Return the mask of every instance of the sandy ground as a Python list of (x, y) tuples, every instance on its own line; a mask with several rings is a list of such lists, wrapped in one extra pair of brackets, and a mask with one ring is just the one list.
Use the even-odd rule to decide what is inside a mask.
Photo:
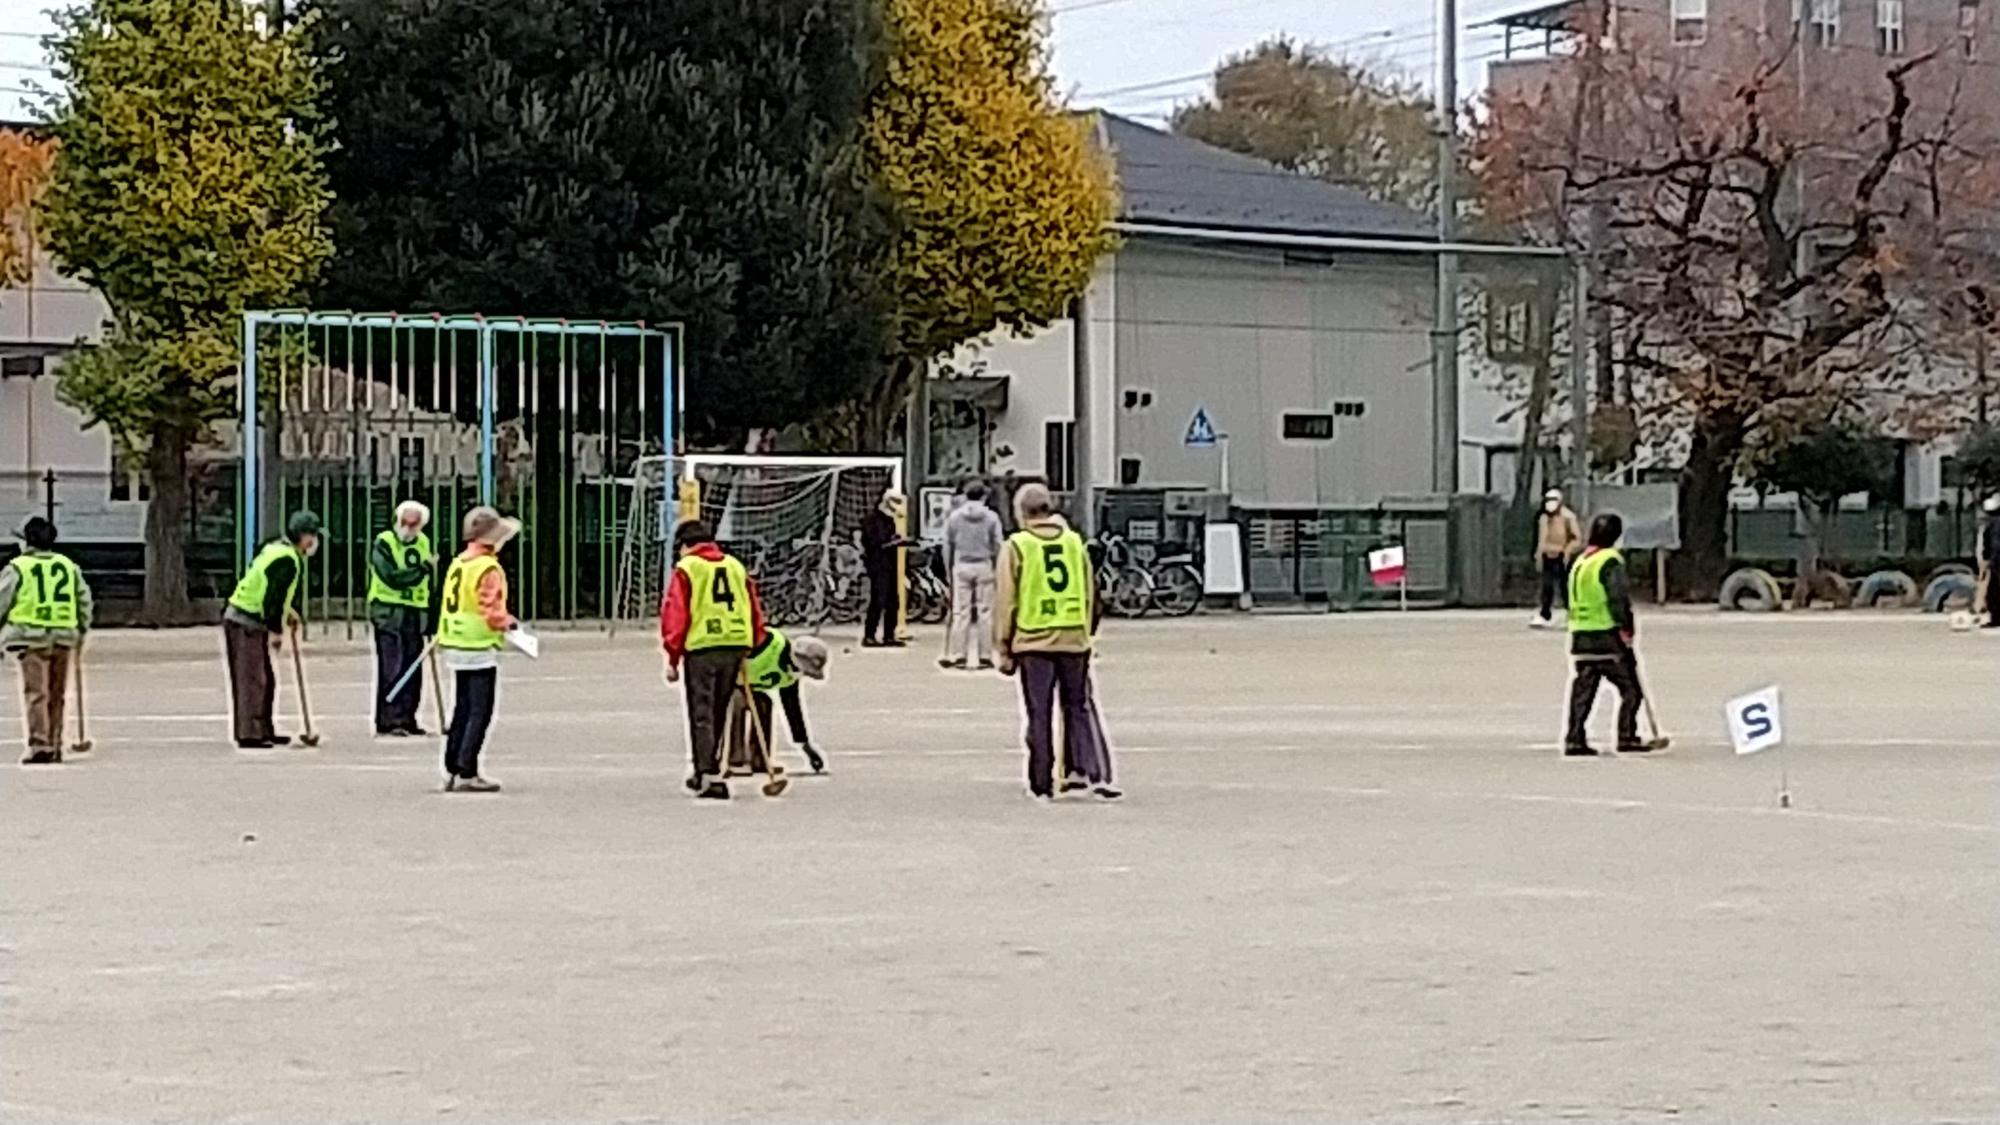
[[(364, 645), (327, 637), (308, 656), (327, 742), (319, 751), (240, 755), (227, 744), (218, 639), (211, 633), (105, 634), (91, 651), (94, 761), (0, 775), (0, 1117), (8, 1121), (1497, 1120), (2000, 1121), (2000, 875), (1994, 682), (2000, 642), (1913, 616), (1668, 614), (1646, 621), (1645, 655), (1675, 752), (1646, 760), (1561, 761), (1554, 748), (1565, 669), (1560, 635), (1530, 633), (1512, 613), (1229, 618), (1115, 625), (1098, 672), (1128, 802), (1041, 807), (1024, 799), (1012, 684), (934, 668), (935, 632), (907, 651), (840, 654), (808, 707), (833, 772), (766, 802), (746, 783), (727, 807), (684, 800), (681, 719), (646, 636), (551, 631), (541, 662), (508, 665), (487, 770), (508, 787), (499, 797), (439, 795), (435, 742), (367, 738)], [(1724, 742), (1721, 701), (1771, 681), (1784, 685), (1794, 810), (1777, 809), (1777, 757), (1734, 758)], [(8, 684), (0, 732), (18, 733), (19, 703)]]

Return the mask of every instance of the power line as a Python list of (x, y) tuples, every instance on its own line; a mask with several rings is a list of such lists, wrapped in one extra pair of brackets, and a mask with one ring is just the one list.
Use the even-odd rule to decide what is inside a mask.
[(1109, 6), (1122, 3), (1132, 2), (1132, 0), (1074, 0), (1074, 2), (1053, 7), (1048, 13), (1052, 17)]

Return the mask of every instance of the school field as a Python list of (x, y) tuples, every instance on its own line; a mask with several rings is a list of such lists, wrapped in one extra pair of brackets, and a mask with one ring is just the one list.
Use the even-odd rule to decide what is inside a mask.
[[(2000, 641), (1912, 615), (1725, 616), (1695, 611), (1644, 618), (1643, 657), (1675, 750), (1653, 758), (1564, 762), (1555, 749), (1565, 669), (1560, 634), (1529, 633), (1518, 613), (1216, 618), (1112, 625), (1098, 671), (1126, 803), (1037, 806), (1023, 796), (1013, 684), (935, 669), (936, 632), (904, 652), (836, 652), (829, 683), (808, 686), (808, 711), (833, 770), (767, 802), (746, 782), (726, 807), (684, 800), (682, 720), (647, 633), (548, 632), (541, 661), (507, 666), (487, 766), (504, 795), (441, 796), (433, 742), (366, 738), (367, 659), (361, 641), (315, 640), (307, 658), (326, 743), (317, 751), (240, 755), (227, 744), (219, 639), (211, 632), (106, 634), (92, 644), (89, 699), (97, 756), (73, 767), (0, 772), (0, 1121), (1444, 1121), (2000, 1121)], [(1779, 810), (1777, 754), (1736, 759), (1725, 742), (1724, 699), (1781, 682), (1795, 808)], [(8, 672), (0, 752), (19, 756), (19, 704)]]

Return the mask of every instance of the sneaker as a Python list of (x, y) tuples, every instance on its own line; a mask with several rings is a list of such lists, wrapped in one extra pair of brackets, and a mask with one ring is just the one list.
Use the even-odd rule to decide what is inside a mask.
[(684, 780), (684, 786), (689, 793), (700, 794), (707, 784), (701, 775), (692, 775)]
[(883, 647), (883, 643), (872, 638), (864, 637), (860, 643), (861, 647), (866, 648), (874, 648)]
[(815, 774), (821, 774), (825, 772), (825, 762), (823, 757), (812, 745), (806, 745), (801, 749), (808, 761), (810, 767)]
[(23, 766), (39, 765), (53, 765), (62, 763), (62, 753), (60, 749), (37, 749), (30, 752), (20, 761)]
[(374, 731), (374, 736), (379, 738), (388, 737), (407, 737), (408, 732), (400, 727), (375, 726)]
[(982, 659), (976, 665), (977, 669), (984, 671), (994, 669), (996, 666), (994, 661), (990, 659)]
[(939, 668), (950, 670), (962, 670), (966, 669), (967, 665), (966, 661), (961, 659), (956, 660), (949, 658), (940, 658), (938, 662)]
[(236, 745), (240, 750), (271, 749), (275, 744), (271, 739), (236, 739)]
[(273, 746), (287, 746), (291, 744), (293, 740), (291, 736), (287, 735), (273, 735), (269, 740), (268, 745)]
[(1550, 618), (1537, 614), (1532, 615), (1528, 624), (1531, 629), (1547, 629), (1551, 627), (1552, 622)]
[(1634, 742), (1632, 743), (1621, 743), (1617, 748), (1618, 754), (1630, 754), (1649, 753), (1654, 749), (1651, 745), (1643, 742)]
[(1090, 788), (1089, 782), (1081, 776), (1077, 775), (1066, 776), (1060, 786), (1060, 792), (1067, 793), (1083, 791)]
[(697, 799), (708, 800), (729, 800), (731, 796), (728, 786), (720, 780), (709, 783), (696, 794)]
[(1114, 802), (1120, 800), (1123, 795), (1121, 791), (1108, 784), (1101, 784), (1092, 789), (1093, 794), (1102, 802)]
[(430, 733), (415, 722), (399, 727), (397, 733), (404, 736), (415, 737), (426, 737)]
[(899, 639), (892, 639), (881, 642), (879, 647), (890, 648), (903, 648), (907, 647), (907, 642)]
[(1053, 793), (1040, 791), (1031, 787), (1025, 791), (1025, 795), (1033, 802), (1051, 804), (1055, 803), (1056, 798)]
[(454, 776), (448, 775), (441, 791), (445, 793), (450, 793), (456, 790), (459, 779)]
[(493, 793), (501, 791), (501, 786), (498, 782), (479, 776), (459, 778), (457, 787), (458, 791), (477, 793)]
[(1580, 757), (1599, 756), (1599, 752), (1594, 748), (1586, 746), (1567, 746), (1564, 751), (1565, 757)]

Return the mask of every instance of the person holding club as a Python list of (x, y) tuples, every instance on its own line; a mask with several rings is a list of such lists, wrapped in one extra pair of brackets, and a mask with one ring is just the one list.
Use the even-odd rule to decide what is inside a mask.
[(505, 517), (491, 507), (479, 506), (466, 513), (462, 524), (465, 548), (453, 561), (444, 577), (436, 644), (445, 664), (454, 674), (454, 705), (444, 744), (445, 792), (497, 793), (502, 786), (480, 773), (480, 755), (495, 709), (499, 660), (508, 632), (519, 627), (508, 607), (508, 582), (497, 555), (520, 530), (520, 521)]
[(1568, 575), (1568, 621), (1574, 670), (1569, 699), (1564, 755), (1574, 757), (1596, 756), (1598, 752), (1589, 745), (1588, 724), (1601, 683), (1608, 681), (1619, 691), (1620, 703), (1617, 719), (1617, 750), (1622, 753), (1644, 752), (1663, 745), (1656, 735), (1654, 744), (1639, 740), (1637, 719), (1644, 700), (1633, 646), (1636, 628), (1626, 569), (1617, 545), (1623, 533), (1622, 517), (1608, 512), (1593, 519), (1583, 551)]
[[(801, 678), (824, 681), (830, 649), (819, 637), (807, 635), (794, 639), (775, 627), (768, 629), (764, 642), (748, 654), (746, 673), (750, 692), (732, 693), (727, 726), (730, 743), (730, 774), (765, 772), (768, 764), (761, 755), (769, 754), (774, 737), (771, 695), (775, 693), (782, 704), (793, 744), (801, 750), (816, 775), (825, 771), (824, 757), (812, 743), (806, 722), (800, 685)], [(747, 694), (755, 698), (754, 726), (744, 701)]]
[[(27, 730), (27, 746), (22, 765), (52, 765), (64, 762), (63, 725), (68, 679), (73, 662), (77, 660), (92, 619), (92, 594), (75, 562), (56, 551), (57, 529), (48, 519), (33, 516), (18, 532), (23, 551), (0, 571), (0, 650), (15, 654), (19, 662)], [(90, 745), (82, 736), (79, 716), (79, 737), (71, 751), (86, 752)]]
[[(661, 633), (664, 656), (663, 677), (668, 684), (684, 683), (692, 771), (685, 785), (700, 800), (729, 800), (723, 755), (730, 703), (737, 691), (750, 691), (746, 661), (750, 653), (765, 643), (768, 633), (760, 600), (745, 565), (719, 547), (711, 530), (698, 519), (679, 524), (673, 537), (677, 560), (661, 608)], [(776, 797), (786, 786), (766, 752), (772, 775), (763, 792)]]
[(431, 585), (436, 558), (425, 530), (431, 515), (426, 506), (411, 499), (396, 506), (393, 526), (378, 535), (370, 548), (368, 606), (376, 656), (376, 695), (373, 720), (376, 736), (408, 737), (426, 735), (416, 717), (423, 693), (420, 677), (391, 696), (391, 691), (423, 657), (430, 609)]
[(286, 629), (292, 630), (296, 657), (296, 635), (299, 619), (295, 601), (307, 558), (318, 551), (322, 527), (316, 514), (302, 510), (290, 516), (284, 536), (265, 545), (257, 554), (227, 600), (222, 622), (226, 661), (231, 690), (234, 738), (239, 749), (263, 749), (291, 744), (291, 737), (276, 733), (273, 720), (276, 683), (270, 653), (282, 645)]

